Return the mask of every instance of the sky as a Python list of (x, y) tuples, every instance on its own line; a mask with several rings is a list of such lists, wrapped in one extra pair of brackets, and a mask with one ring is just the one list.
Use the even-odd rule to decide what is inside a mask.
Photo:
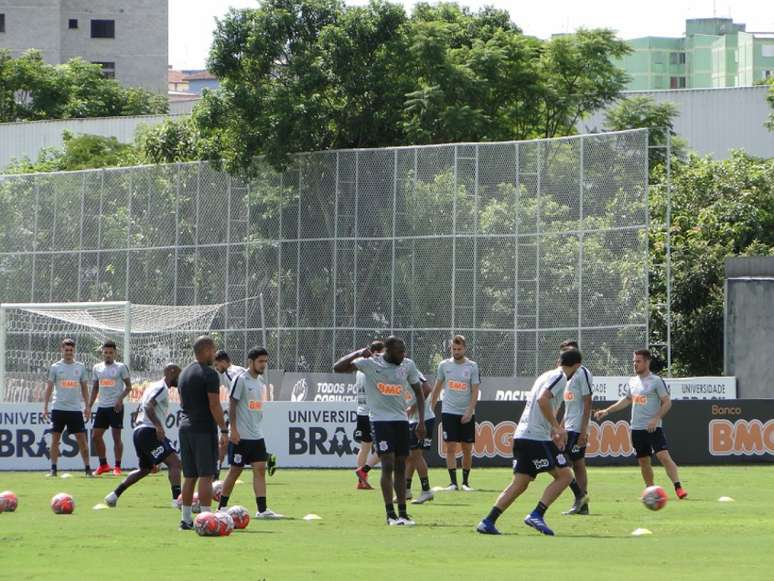
[[(461, 4), (476, 9), (486, 5), (508, 10), (513, 21), (521, 27), (526, 34), (548, 39), (553, 33), (570, 32), (580, 27), (592, 28), (599, 27), (613, 28), (624, 39), (645, 36), (681, 36), (684, 31), (684, 22), (686, 18), (721, 17), (731, 16), (736, 22), (746, 23), (748, 31), (774, 32), (774, 1), (768, 0), (548, 0), (542, 3), (531, 0), (457, 0)], [(258, 7), (258, 0), (169, 0), (169, 26), (170, 64), (179, 69), (195, 69), (204, 68), (216, 17), (224, 15), (230, 7), (239, 8)], [(367, 5), (367, 0), (345, 0), (348, 5)], [(402, 0), (408, 11), (415, 4), (416, 0)]]

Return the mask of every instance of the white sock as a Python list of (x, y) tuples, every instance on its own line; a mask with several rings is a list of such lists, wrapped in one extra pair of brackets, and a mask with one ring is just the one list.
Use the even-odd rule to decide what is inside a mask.
[(211, 512), (211, 507), (209, 506), (201, 506), (200, 508), (200, 512), (202, 513)]
[(182, 520), (190, 525), (193, 521), (192, 514), (192, 506), (188, 506), (184, 505), (182, 507)]

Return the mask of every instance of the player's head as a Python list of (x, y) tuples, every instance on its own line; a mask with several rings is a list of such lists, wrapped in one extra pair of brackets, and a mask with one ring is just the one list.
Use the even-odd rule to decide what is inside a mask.
[(115, 342), (111, 340), (106, 340), (101, 347), (101, 352), (103, 360), (106, 364), (112, 364), (115, 360), (116, 351), (117, 347)]
[(216, 352), (214, 358), (214, 366), (219, 373), (225, 373), (231, 365), (230, 357), (226, 351), (221, 349)]
[(582, 357), (580, 350), (569, 348), (561, 352), (559, 358), (559, 364), (565, 374), (568, 378), (572, 377), (581, 365)]
[(196, 360), (200, 363), (206, 365), (212, 365), (215, 357), (216, 347), (212, 338), (206, 335), (202, 335), (195, 340), (193, 344), (193, 348)]
[(370, 343), (368, 348), (371, 353), (375, 355), (382, 354), (385, 349), (385, 345), (383, 341), (379, 340), (375, 340)]
[(390, 336), (384, 341), (385, 351), (384, 359), (390, 363), (396, 365), (400, 365), (405, 357), (405, 344), (403, 340), (394, 336)]
[(263, 374), (267, 367), (269, 359), (268, 351), (264, 348), (260, 347), (255, 347), (250, 350), (247, 355), (248, 368), (255, 373), (260, 375)]
[(173, 387), (177, 386), (179, 376), (181, 372), (180, 368), (177, 364), (169, 362), (165, 365), (164, 370), (164, 380), (168, 387)]
[(465, 358), (466, 350), (466, 338), (462, 335), (455, 335), (452, 340), (451, 349), (452, 355), (455, 360), (460, 361)]
[(65, 361), (71, 361), (74, 359), (75, 351), (75, 340), (71, 338), (67, 337), (62, 340), (60, 346), (60, 350)]
[(563, 341), (560, 345), (559, 348), (559, 352), (569, 349), (574, 349), (579, 350), (579, 345), (577, 341), (571, 339)]
[(638, 375), (644, 375), (650, 372), (650, 365), (652, 357), (650, 350), (646, 349), (641, 349), (633, 352), (633, 358), (632, 360), (634, 372)]

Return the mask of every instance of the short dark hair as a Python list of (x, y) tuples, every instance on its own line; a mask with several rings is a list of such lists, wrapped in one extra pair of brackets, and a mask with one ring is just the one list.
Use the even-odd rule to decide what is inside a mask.
[(211, 337), (206, 335), (199, 336), (194, 342), (193, 347), (194, 353), (198, 355), (206, 348), (214, 345), (214, 341)]
[(466, 338), (462, 335), (455, 335), (452, 340), (452, 344), (456, 344), (466, 346)]
[(384, 342), (385, 349), (386, 348), (390, 348), (396, 346), (399, 344), (406, 346), (403, 340), (395, 336), (389, 336)]
[(579, 349), (579, 345), (577, 341), (575, 340), (569, 339), (562, 342), (559, 347), (560, 351), (562, 351), (568, 349)]
[(102, 343), (101, 349), (110, 348), (116, 350), (117, 348), (115, 341), (111, 340), (107, 340)]
[(231, 361), (230, 357), (226, 351), (222, 349), (216, 352), (214, 359), (216, 361), (226, 361), (230, 362)]
[(385, 349), (385, 345), (383, 341), (379, 340), (375, 340), (370, 343), (369, 348), (370, 352), (379, 352), (384, 350)]
[(73, 338), (67, 337), (62, 340), (61, 345), (62, 347), (66, 346), (70, 346), (75, 347), (76, 345), (75, 341)]
[(580, 351), (576, 349), (566, 349), (560, 353), (560, 365), (565, 366), (572, 366), (578, 364), (582, 362), (582, 356)]
[(269, 355), (268, 351), (262, 347), (254, 347), (248, 352), (247, 357), (248, 360), (254, 360), (259, 357), (264, 356), (268, 357)]
[(641, 356), (646, 359), (651, 360), (652, 359), (652, 355), (650, 350), (648, 349), (640, 349), (634, 351), (634, 355), (637, 356)]

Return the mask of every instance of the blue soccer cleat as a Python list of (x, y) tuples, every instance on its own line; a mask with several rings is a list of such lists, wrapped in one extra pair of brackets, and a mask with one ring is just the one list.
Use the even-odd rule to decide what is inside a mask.
[(477, 532), (482, 534), (497, 535), (501, 534), (492, 521), (486, 518), (482, 519), (476, 529)]
[(554, 536), (553, 530), (548, 527), (543, 518), (540, 514), (536, 512), (532, 512), (524, 518), (524, 522), (526, 525), (535, 529), (541, 533), (548, 536)]

